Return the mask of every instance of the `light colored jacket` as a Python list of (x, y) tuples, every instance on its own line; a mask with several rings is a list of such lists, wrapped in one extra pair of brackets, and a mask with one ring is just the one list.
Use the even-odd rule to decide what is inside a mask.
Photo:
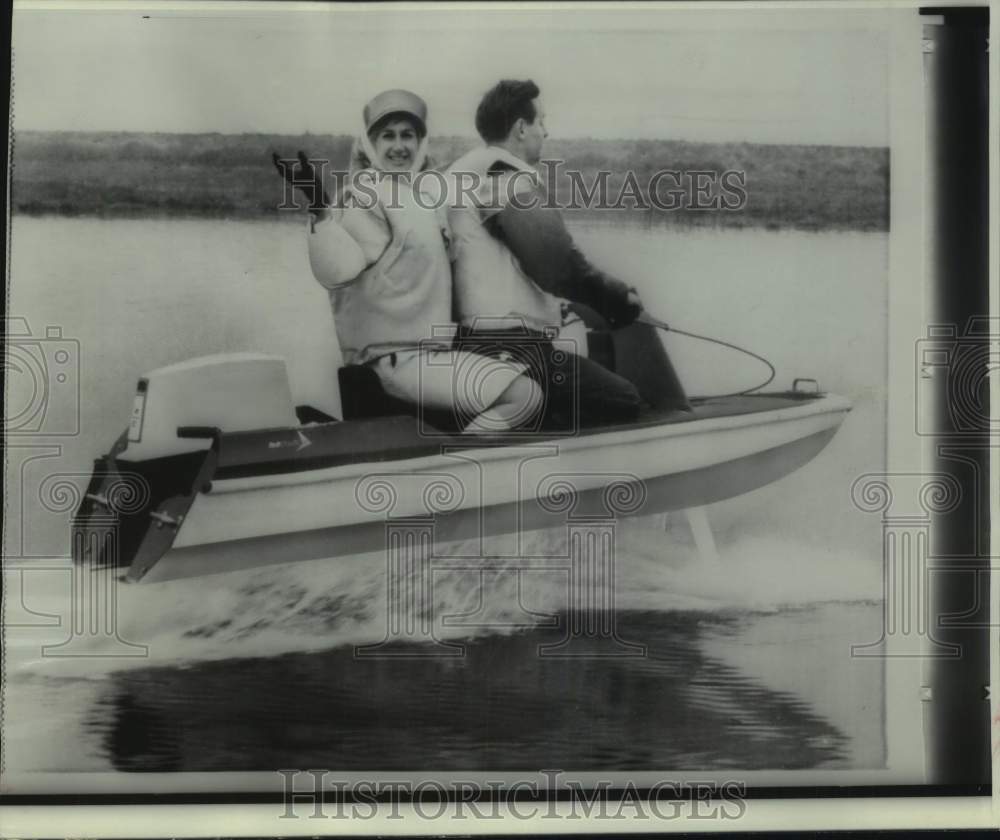
[[(499, 318), (509, 318), (512, 326), (526, 325), (534, 329), (559, 328), (562, 322), (560, 299), (544, 291), (527, 276), (508, 247), (483, 227), (486, 221), (510, 202), (512, 196), (530, 188), (538, 174), (523, 161), (504, 149), (489, 146), (477, 148), (456, 160), (448, 170), (449, 201), (448, 214), (454, 259), (453, 276), (456, 315), (463, 325), (471, 325), (478, 319), (489, 318), (494, 326)], [(512, 168), (496, 178), (487, 174), (499, 161)]]
[(447, 247), (448, 233), (446, 214), (430, 208), (432, 203), (424, 197), (420, 206), (407, 176), (383, 176), (372, 169), (358, 173), (359, 190), (345, 195), (343, 209), (333, 210), (325, 220), (312, 223), (308, 237), (310, 263), (315, 279), (328, 289), (344, 364), (362, 364), (394, 351), (435, 343), (448, 347), (452, 330), (452, 271)]

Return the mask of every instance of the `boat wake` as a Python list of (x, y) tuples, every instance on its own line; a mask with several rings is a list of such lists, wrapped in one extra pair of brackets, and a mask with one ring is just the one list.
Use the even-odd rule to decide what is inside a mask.
[[(37, 658), (32, 664), (61, 674), (164, 665), (177, 666), (201, 661), (264, 656), (378, 644), (390, 636), (390, 617), (404, 622), (395, 628), (409, 644), (449, 643), (494, 634), (507, 635), (538, 627), (565, 627), (567, 617), (581, 598), (570, 589), (568, 565), (549, 561), (547, 569), (522, 558), (557, 558), (566, 554), (565, 533), (542, 531), (525, 534), (517, 556), (496, 556), (511, 546), (494, 537), (484, 545), (461, 543), (439, 547), (430, 575), (413, 570), (400, 589), (405, 593), (430, 580), (431, 597), (407, 619), (388, 588), (385, 559), (370, 554), (352, 563), (315, 561), (138, 586), (119, 586), (118, 637), (148, 647), (148, 656), (126, 657), (102, 654), (107, 638), (93, 637), (93, 657)], [(882, 596), (878, 565), (871, 557), (853, 556), (842, 547), (823, 547), (783, 537), (743, 535), (720, 541), (718, 564), (702, 561), (684, 527), (662, 528), (662, 520), (651, 518), (621, 522), (616, 532), (613, 581), (595, 581), (590, 602), (618, 612), (727, 613), (770, 612), (822, 602), (877, 600)]]

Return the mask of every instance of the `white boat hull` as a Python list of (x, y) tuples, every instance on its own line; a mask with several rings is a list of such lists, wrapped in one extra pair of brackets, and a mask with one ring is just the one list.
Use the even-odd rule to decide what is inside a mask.
[(208, 492), (198, 492), (167, 553), (146, 568), (131, 567), (128, 578), (148, 582), (327, 557), (346, 557), (385, 550), (387, 522), (417, 518), (432, 521), (435, 540), (447, 541), (558, 526), (573, 517), (643, 515), (703, 505), (745, 493), (783, 477), (811, 460), (832, 438), (851, 405), (837, 395), (826, 395), (778, 409), (622, 430), (616, 429), (553, 441), (449, 451), (445, 446), (435, 455), (381, 463), (348, 464), (331, 468), (212, 481)]

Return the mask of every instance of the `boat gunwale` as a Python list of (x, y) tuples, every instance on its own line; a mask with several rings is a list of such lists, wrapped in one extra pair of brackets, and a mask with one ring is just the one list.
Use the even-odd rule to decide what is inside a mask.
[[(375, 465), (393, 465), (398, 472), (410, 472), (414, 474), (440, 467), (443, 462), (453, 466), (456, 459), (482, 463), (502, 461), (515, 450), (546, 445), (557, 446), (569, 453), (585, 448), (633, 443), (645, 443), (658, 438), (668, 440), (695, 434), (750, 428), (775, 423), (793, 422), (824, 414), (846, 414), (853, 408), (849, 400), (836, 394), (825, 393), (800, 400), (796, 405), (697, 419), (668, 422), (654, 420), (603, 427), (598, 431), (564, 437), (517, 437), (489, 438), (488, 445), (466, 446), (467, 438), (455, 436), (442, 436), (437, 450), (412, 457), (390, 458), (349, 462), (328, 466), (308, 466), (282, 471), (267, 471), (212, 480), (208, 495), (259, 490), (359, 478), (372, 474)], [(768, 397), (786, 396), (795, 400), (795, 395), (773, 394), (750, 395)]]

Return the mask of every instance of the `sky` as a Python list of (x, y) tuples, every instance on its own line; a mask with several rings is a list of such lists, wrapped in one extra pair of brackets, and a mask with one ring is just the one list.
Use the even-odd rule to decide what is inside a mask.
[(52, 10), (26, 4), (16, 5), (13, 20), (14, 130), (118, 130), (183, 132), (357, 133), (363, 103), (384, 88), (409, 87), (428, 101), (432, 134), (474, 136), (473, 115), (481, 94), (500, 78), (533, 78), (540, 86), (552, 137), (639, 138), (888, 146), (888, 12), (746, 12), (643, 8), (627, 11), (468, 10), (459, 6), (420, 10), (386, 4), (365, 8), (317, 6), (276, 11), (230, 6), (220, 12), (155, 6), (127, 11)]

